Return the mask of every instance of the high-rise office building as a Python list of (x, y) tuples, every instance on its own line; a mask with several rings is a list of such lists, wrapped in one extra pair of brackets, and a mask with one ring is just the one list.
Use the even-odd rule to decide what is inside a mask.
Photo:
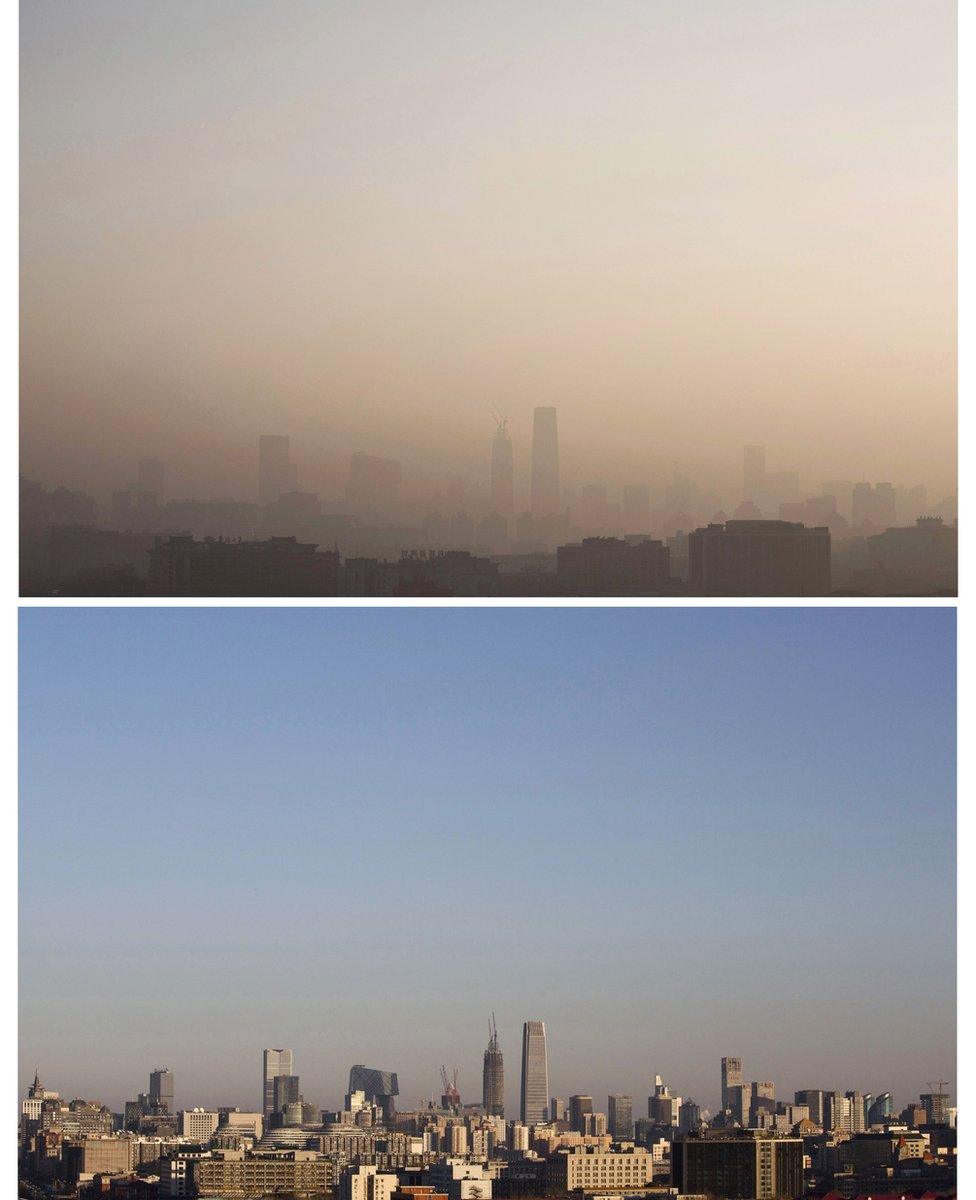
[(949, 1117), (949, 1095), (941, 1091), (936, 1093), (925, 1093), (920, 1095), (920, 1102), (926, 1113), (926, 1119), (929, 1124), (948, 1125)]
[(891, 1092), (884, 1092), (873, 1099), (868, 1109), (867, 1120), (867, 1125), (882, 1124), (893, 1117), (893, 1098)]
[(721, 1062), (721, 1091), (722, 1109), (730, 1108), (730, 1098), (731, 1088), (742, 1085), (742, 1066), (741, 1059), (736, 1057), (722, 1057)]
[(270, 435), (259, 435), (259, 502), (264, 505), (277, 501), (282, 494), (297, 490), (297, 484), (295, 470), (290, 460), (290, 442), (288, 436)]
[(608, 1098), (607, 1116), (608, 1120), (608, 1131), (614, 1140), (620, 1141), (633, 1139), (634, 1131), (632, 1096), (623, 1094), (610, 1094)]
[(492, 441), (491, 454), (490, 490), (492, 510), (507, 517), (512, 515), (515, 509), (513, 448), (506, 421), (499, 418), (496, 433)]
[(706, 1130), (698, 1134), (688, 1134), (676, 1141), (672, 1149), (672, 1183), (681, 1193), (761, 1200), (793, 1200), (803, 1194), (803, 1141), (799, 1138), (774, 1137), (765, 1132), (750, 1130)]
[(300, 1080), (297, 1075), (282, 1074), (275, 1077), (272, 1082), (272, 1095), (273, 1111), (277, 1113), (283, 1113), (289, 1105), (301, 1103)]
[(591, 1095), (578, 1094), (569, 1097), (569, 1115), (570, 1125), (573, 1131), (582, 1134), (586, 1132), (586, 1117), (593, 1113), (593, 1101)]
[(165, 1112), (174, 1116), (176, 1112), (174, 1105), (174, 1078), (172, 1072), (165, 1068), (156, 1068), (150, 1073), (149, 1086), (149, 1102), (156, 1112)]
[(350, 1068), (348, 1094), (352, 1095), (358, 1091), (363, 1092), (367, 1102), (379, 1106), (383, 1113), (383, 1119), (391, 1125), (395, 1118), (395, 1098), (399, 1093), (397, 1073), (379, 1069), (369, 1068), (362, 1064), (357, 1064)]
[(493, 1015), (489, 1027), (489, 1042), (484, 1054), (483, 1065), (483, 1107), (488, 1116), (504, 1116), (504, 1081), (503, 1056), (498, 1043), (497, 1027)]
[(263, 1078), (262, 1082), (263, 1112), (265, 1121), (275, 1108), (274, 1080), (280, 1076), (293, 1076), (293, 1054), (292, 1049), (272, 1048), (263, 1050)]
[(562, 1098), (556, 1097), (551, 1097), (549, 1107), (549, 1121), (554, 1122), (565, 1120), (565, 1102)]
[(560, 492), (556, 409), (552, 407), (537, 407), (534, 412), (531, 478), (531, 512), (534, 517), (546, 517), (560, 512)]
[(521, 1122), (526, 1125), (545, 1123), (549, 1088), (546, 1031), (544, 1021), (526, 1021), (523, 1028), (520, 1115)]
[(823, 1128), (824, 1118), (824, 1091), (820, 1089), (802, 1089), (794, 1092), (794, 1100), (797, 1105), (806, 1105), (809, 1110), (809, 1117), (815, 1124)]

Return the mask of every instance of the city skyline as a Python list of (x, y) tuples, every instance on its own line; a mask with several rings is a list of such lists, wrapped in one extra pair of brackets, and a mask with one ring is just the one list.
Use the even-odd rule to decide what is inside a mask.
[[(496, 1012), (506, 1067), (506, 1111), (518, 1111), (518, 1030), (529, 1013), (547, 1021), (552, 1094), (641, 1094), (657, 1072), (706, 1108), (716, 1104), (718, 1059), (733, 1049), (752, 1073), (785, 1089), (856, 1086), (911, 1097), (926, 1080), (952, 1074), (954, 1011), (952, 609), (381, 610), (22, 610), (21, 1079), (58, 1069), (64, 1088), (122, 1096), (153, 1062), (166, 1062), (203, 1104), (258, 1087), (253, 1046), (293, 1046), (303, 1087), (340, 1092), (350, 1062), (394, 1066), (418, 1101), (435, 1086), (438, 1064), (458, 1065), (466, 1100), (480, 1096), (485, 1013)], [(886, 899), (911, 879), (913, 930), (922, 932), (927, 973), (905, 973), (902, 936)], [(65, 894), (78, 894), (113, 918), (78, 944), (62, 921)], [(431, 922), (426, 905), (440, 871), (460, 872), (464, 906)], [(454, 978), (450, 1005), (432, 1004)], [(585, 947), (586, 972), (579, 972), (573, 946)]]
[(131, 449), (168, 461), (177, 495), (231, 495), (261, 433), (289, 432), (306, 486), (330, 496), (355, 451), (404, 460), (410, 474), (487, 480), (491, 406), (509, 418), (518, 480), (528, 477), (533, 407), (559, 406), (563, 483), (628, 483), (678, 462), (701, 474), (739, 443), (769, 442), (809, 478), (896, 479), (948, 495), (956, 489), (955, 7), (948, 0), (698, 3), (499, 3), (471, 13), (439, 0), (409, 6), (242, 0), (183, 9), (129, 0), (92, 0), (80, 7), (39, 0), (21, 9), (22, 470), (30, 477), (84, 488), (102, 484)]

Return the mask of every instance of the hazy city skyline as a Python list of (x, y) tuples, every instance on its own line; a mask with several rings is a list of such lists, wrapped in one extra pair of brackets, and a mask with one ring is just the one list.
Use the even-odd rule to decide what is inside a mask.
[(815, 492), (826, 478), (889, 480), (947, 495), (955, 490), (955, 5), (887, 0), (673, 4), (498, 3), (483, 9), (428, 2), (409, 7), (239, 0), (191, 7), (99, 0), (74, 7), (42, 0), (22, 7), (22, 468), (29, 477), (81, 488), (124, 487), (123, 462), (148, 454), (166, 460), (173, 496), (241, 495), (259, 433), (289, 434), (302, 485), (325, 496), (342, 495), (352, 452), (402, 459), (407, 481), (458, 474), (487, 491), (493, 405), (509, 418), (517, 491), (527, 496), (533, 408), (557, 406), (563, 485), (654, 483), (676, 462), (720, 489), (738, 481), (740, 445), (761, 442)]
[[(21, 995), (20, 1076), (116, 1104), (142, 1088), (147, 1070), (166, 1063), (185, 1102), (257, 1104), (261, 1047), (289, 1046), (307, 1099), (337, 1104), (351, 1063), (378, 1063), (399, 1073), (404, 1107), (437, 1089), (439, 1064), (459, 1067), (463, 1098), (479, 1098), (487, 1014), (497, 1013), (508, 1113), (517, 1113), (521, 1022), (545, 1020), (552, 1095), (631, 1093), (638, 1112), (657, 1072), (681, 1095), (715, 1108), (721, 1055), (740, 1056), (749, 1078), (774, 1079), (781, 1095), (806, 1086), (891, 1090), (903, 1104), (952, 1068), (954, 1049), (954, 610), (833, 609), (677, 610), (22, 610)], [(924, 968), (906, 973), (904, 927), (890, 907), (899, 893), (911, 898), (912, 949)], [(80, 901), (104, 917), (77, 939), (64, 911)]]

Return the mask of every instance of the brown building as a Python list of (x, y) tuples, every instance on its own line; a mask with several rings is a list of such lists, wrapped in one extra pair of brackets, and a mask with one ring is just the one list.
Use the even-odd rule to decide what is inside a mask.
[(733, 1130), (707, 1130), (699, 1134), (689, 1134), (675, 1142), (672, 1149), (672, 1183), (683, 1194), (705, 1194), (723, 1197), (727, 1200), (795, 1200), (803, 1195), (803, 1139), (775, 1137), (761, 1130)]
[(195, 540), (191, 535), (157, 539), (151, 551), (146, 594), (157, 596), (331, 596), (337, 593), (339, 554), (335, 551), (320, 551), (314, 543), (299, 543), (295, 537), (273, 537), (263, 541)]
[(689, 534), (689, 587), (692, 594), (707, 596), (825, 596), (831, 592), (831, 547), (829, 530), (824, 527), (809, 528), (801, 524), (783, 521), (731, 520), (723, 524), (711, 524)]
[(227, 1151), (214, 1153), (212, 1157), (199, 1159), (189, 1164), (193, 1187), (197, 1196), (230, 1197), (260, 1197), (278, 1192), (299, 1193), (323, 1193), (333, 1191), (337, 1182), (337, 1166), (333, 1161), (310, 1151), (293, 1150), (254, 1153)]
[(643, 537), (622, 539), (611, 537), (586, 537), (580, 543), (563, 545), (557, 547), (557, 582), (559, 595), (651, 595), (666, 594), (673, 589), (670, 577), (670, 551), (661, 541)]

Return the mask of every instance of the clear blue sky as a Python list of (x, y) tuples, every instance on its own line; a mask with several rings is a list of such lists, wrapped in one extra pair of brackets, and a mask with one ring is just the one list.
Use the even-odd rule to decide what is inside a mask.
[(293, 1046), (306, 1099), (338, 1106), (353, 1061), (399, 1070), (404, 1107), (436, 1089), (440, 1063), (460, 1067), (463, 1097), (477, 1100), (488, 1013), (498, 1013), (510, 1110), (516, 1105), (520, 1022), (529, 1017), (548, 1021), (554, 1093), (632, 1091), (639, 1112), (657, 1071), (681, 1094), (715, 1106), (720, 1054), (741, 1054), (747, 1077), (775, 1079), (781, 1096), (799, 1087), (890, 1089), (902, 1105), (940, 1075), (954, 1081), (954, 611), (949, 609), (73, 609), (22, 610), (21, 1085), (38, 1065), (46, 1085), (118, 1105), (144, 1088), (153, 1065), (174, 1069), (178, 1104), (257, 1104), (261, 1047)]

